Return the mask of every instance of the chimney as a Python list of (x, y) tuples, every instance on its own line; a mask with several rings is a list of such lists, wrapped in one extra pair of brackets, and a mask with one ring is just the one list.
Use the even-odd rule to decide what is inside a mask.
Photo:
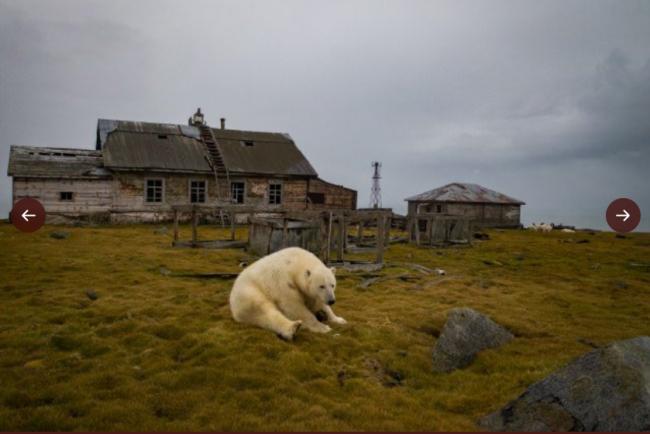
[(226, 118), (220, 118), (221, 129), (224, 130), (225, 128)]

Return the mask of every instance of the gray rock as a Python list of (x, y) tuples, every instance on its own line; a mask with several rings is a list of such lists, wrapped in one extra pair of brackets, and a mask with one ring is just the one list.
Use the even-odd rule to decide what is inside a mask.
[(66, 239), (70, 237), (70, 232), (64, 231), (55, 231), (50, 233), (50, 237), (56, 239)]
[(498, 411), (483, 418), (479, 423), (486, 429), (497, 431), (650, 431), (650, 337), (643, 336), (632, 339), (616, 342), (606, 347), (594, 350), (578, 358), (568, 365), (529, 387), (521, 396)]
[(507, 330), (484, 315), (470, 308), (456, 308), (451, 310), (433, 352), (433, 366), (435, 372), (448, 372), (468, 366), (474, 359), (477, 353), (485, 349), (498, 347), (510, 341), (514, 336)]
[(98, 299), (98, 295), (94, 290), (90, 289), (86, 291), (86, 295), (90, 300), (94, 301)]

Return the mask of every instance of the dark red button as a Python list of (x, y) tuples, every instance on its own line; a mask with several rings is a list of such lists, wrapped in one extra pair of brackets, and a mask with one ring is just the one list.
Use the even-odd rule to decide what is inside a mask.
[(621, 233), (626, 233), (635, 229), (640, 222), (641, 217), (641, 213), (640, 209), (636, 203), (630, 199), (626, 198), (619, 198), (610, 203), (606, 211), (606, 219), (609, 226), (615, 231)]
[(10, 214), (12, 224), (19, 230), (23, 232), (33, 232), (41, 228), (45, 222), (46, 213), (42, 205), (38, 200), (31, 198), (23, 198), (15, 203)]

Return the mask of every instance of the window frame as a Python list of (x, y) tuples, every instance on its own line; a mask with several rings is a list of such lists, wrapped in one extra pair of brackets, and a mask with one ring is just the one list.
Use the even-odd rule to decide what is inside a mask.
[[(144, 179), (144, 203), (147, 205), (156, 205), (161, 204), (165, 202), (165, 196), (166, 184), (164, 178), (152, 177), (148, 177)], [(149, 198), (148, 193), (149, 187), (148, 185), (149, 181), (161, 181), (161, 187), (160, 185), (161, 190), (160, 201), (149, 201), (148, 198)], [(155, 193), (154, 196), (155, 198)]]
[[(268, 204), (274, 206), (281, 206), (283, 203), (283, 183), (280, 181), (269, 181), (268, 188)], [(272, 195), (271, 193), (272, 187), (277, 187), (275, 186), (279, 187), (279, 202), (272, 202), (271, 197), (272, 199)]]
[[(246, 184), (245, 180), (239, 181), (241, 180), (235, 180), (230, 182), (230, 193), (231, 203), (236, 204), (244, 204), (246, 199)], [(241, 202), (238, 202), (234, 201), (233, 190), (234, 183), (235, 184), (240, 184), (242, 185), (241, 194), (241, 199), (242, 198)]]
[[(74, 201), (74, 192), (68, 191), (60, 191), (59, 194), (59, 201), (62, 202), (70, 202)], [(64, 193), (65, 195), (69, 194), (71, 198), (67, 199), (63, 198)]]
[[(198, 179), (194, 178), (188, 180), (188, 198), (190, 204), (203, 204), (207, 203), (208, 199), (208, 184), (207, 180), (203, 179)], [(192, 182), (199, 182), (203, 183), (203, 201), (192, 201)]]

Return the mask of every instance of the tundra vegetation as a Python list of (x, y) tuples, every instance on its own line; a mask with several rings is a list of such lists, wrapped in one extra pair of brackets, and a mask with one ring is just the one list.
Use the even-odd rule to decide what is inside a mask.
[[(531, 385), (583, 353), (610, 342), (650, 333), (650, 234), (632, 234), (622, 238), (610, 233), (541, 233), (515, 230), (488, 231), (490, 239), (466, 248), (430, 249), (395, 243), (384, 254), (389, 266), (378, 273), (338, 271), (337, 312), (350, 323), (324, 335), (301, 331), (294, 342), (284, 342), (265, 330), (233, 322), (227, 302), (232, 279), (195, 278), (196, 273), (237, 273), (239, 263), (252, 260), (241, 250), (215, 250), (171, 248), (171, 233), (148, 225), (109, 227), (45, 227), (33, 234), (22, 234), (4, 222), (0, 228), (0, 430), (94, 430), (117, 431), (160, 430), (314, 430), (319, 431), (478, 430), (477, 419), (502, 407)], [(499, 348), (481, 351), (469, 366), (449, 373), (434, 373), (431, 353), (450, 308), (471, 306), (510, 330), (516, 338)], [(227, 231), (201, 227), (201, 237), (226, 238)], [(429, 274), (411, 264), (446, 270), (446, 275)], [(54, 230), (70, 233), (62, 239), (49, 237)], [(182, 227), (182, 236), (189, 239), (189, 228)], [(236, 235), (245, 239), (245, 228)]]

